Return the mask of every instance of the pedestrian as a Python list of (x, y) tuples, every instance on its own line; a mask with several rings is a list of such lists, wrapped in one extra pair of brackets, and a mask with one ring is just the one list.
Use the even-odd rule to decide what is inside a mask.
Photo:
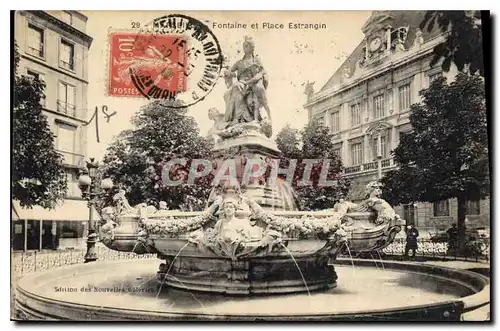
[(404, 256), (407, 257), (410, 250), (412, 250), (412, 257), (415, 257), (416, 253), (416, 251), (418, 248), (417, 238), (419, 237), (419, 233), (417, 229), (410, 225), (408, 227), (407, 225), (406, 238), (406, 244)]
[(458, 245), (458, 231), (457, 224), (455, 223), (453, 223), (451, 228), (447, 230), (448, 240), (448, 251), (452, 253), (457, 251)]

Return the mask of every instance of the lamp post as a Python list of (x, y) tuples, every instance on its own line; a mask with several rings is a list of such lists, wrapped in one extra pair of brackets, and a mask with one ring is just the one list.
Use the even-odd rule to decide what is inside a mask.
[(382, 157), (382, 144), (381, 140), (382, 134), (381, 136), (381, 131), (379, 128), (378, 132), (377, 145), (377, 162), (378, 178), (379, 182), (382, 178), (382, 163), (381, 165)]
[(413, 224), (414, 222), (413, 226), (417, 226), (418, 224), (418, 203), (414, 202), (413, 204), (414, 208), (414, 213)]
[(86, 162), (86, 169), (82, 169), (82, 173), (78, 179), (79, 187), (82, 193), (82, 197), (88, 202), (89, 214), (87, 245), (87, 251), (85, 255), (85, 263), (91, 262), (97, 260), (97, 253), (95, 245), (98, 241), (98, 236), (95, 225), (93, 211), (101, 195), (114, 186), (110, 178), (102, 179), (102, 175), (98, 170), (99, 166), (98, 162), (94, 161), (94, 158), (90, 158), (90, 162)]

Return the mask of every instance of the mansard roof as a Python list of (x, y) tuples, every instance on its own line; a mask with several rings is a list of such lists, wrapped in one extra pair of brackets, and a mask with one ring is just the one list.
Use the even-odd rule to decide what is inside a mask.
[[(395, 29), (402, 27), (409, 27), (407, 36), (404, 45), (406, 49), (409, 49), (414, 43), (416, 32), (424, 18), (426, 11), (374, 11), (370, 17), (362, 28), (363, 32), (366, 32), (370, 24), (376, 24), (378, 21), (386, 19), (389, 24)], [(358, 45), (350, 55), (327, 82), (320, 90), (321, 91), (325, 90), (342, 83), (344, 79), (344, 73), (347, 69), (353, 73), (356, 69), (356, 63), (363, 54), (363, 49), (365, 46), (365, 37)], [(422, 35), (425, 42), (440, 35), (441, 31), (436, 24), (430, 33), (426, 28), (422, 30)]]

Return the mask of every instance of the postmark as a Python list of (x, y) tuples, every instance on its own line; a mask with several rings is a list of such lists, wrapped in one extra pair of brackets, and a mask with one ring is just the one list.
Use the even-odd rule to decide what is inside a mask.
[[(120, 71), (127, 83), (131, 93), (150, 99), (163, 99), (176, 100), (176, 107), (188, 107), (204, 99), (213, 89), (221, 74), (224, 58), (218, 40), (208, 26), (197, 20), (185, 15), (174, 14), (161, 17), (146, 25), (132, 36), (127, 36), (127, 41), (133, 44), (125, 47), (118, 41), (125, 36), (116, 36), (116, 47), (110, 49), (125, 60), (131, 58), (129, 62), (124, 61), (119, 68), (121, 71), (110, 66), (111, 70)], [(118, 85), (109, 84), (110, 93)], [(132, 50), (127, 52), (127, 48)]]

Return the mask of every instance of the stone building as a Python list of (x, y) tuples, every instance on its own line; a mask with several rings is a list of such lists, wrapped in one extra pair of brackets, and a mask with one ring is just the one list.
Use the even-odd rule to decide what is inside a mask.
[[(456, 69), (446, 73), (441, 72), (441, 65), (430, 66), (434, 46), (444, 39), (437, 27), (432, 31), (420, 30), (419, 26), (425, 15), (425, 11), (375, 11), (361, 29), (365, 37), (323, 87), (315, 94), (309, 87), (308, 100), (304, 107), (308, 110), (309, 121), (315, 119), (327, 125), (333, 133), (339, 156), (341, 155), (345, 168), (345, 175), (352, 179), (353, 187), (350, 198), (356, 200), (361, 198), (364, 186), (368, 182), (376, 179), (395, 166), (390, 153), (399, 143), (401, 133), (411, 130), (409, 119), (410, 104), (421, 102), (419, 91), (428, 87), (430, 82), (441, 75), (445, 75), (450, 82), (457, 73)], [(457, 219), (457, 202), (455, 198), (437, 203), (418, 203), (413, 205), (397, 206), (396, 211), (406, 220), (421, 230), (421, 236), (429, 236), (446, 229)], [(482, 201), (469, 201), (468, 216), (468, 227), (489, 226), (489, 200)]]
[(55, 147), (63, 156), (67, 175), (68, 187), (66, 198), (56, 209), (47, 210), (37, 206), (31, 209), (21, 208), (17, 202), (13, 202), (13, 250), (50, 249), (81, 246), (84, 242), (88, 213), (87, 202), (81, 199), (81, 193), (77, 185), (78, 169), (83, 167), (86, 153), (87, 129), (83, 124), (87, 121), (88, 53), (93, 38), (86, 34), (87, 17), (77, 11), (17, 11), (14, 15), (14, 36), (19, 48), (20, 58), (18, 74), (36, 77), (45, 82), (45, 97), (43, 101), (43, 112), (55, 137)]

